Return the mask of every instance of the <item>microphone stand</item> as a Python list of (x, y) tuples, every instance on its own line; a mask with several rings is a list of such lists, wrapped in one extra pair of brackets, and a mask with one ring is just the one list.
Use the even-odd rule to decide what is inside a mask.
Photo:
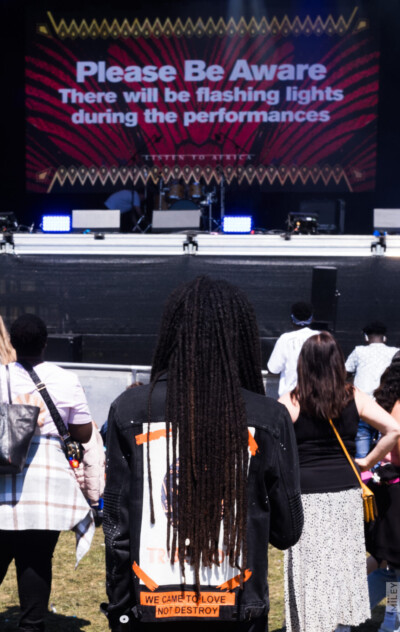
[(220, 189), (220, 225), (222, 225), (225, 214), (225, 178), (223, 168), (221, 168)]
[[(221, 218), (221, 226), (225, 215), (225, 180), (222, 162), (221, 163), (221, 167), (220, 192), (220, 196), (221, 212), (220, 210)], [(248, 155), (249, 155), (245, 148), (240, 145), (233, 139), (226, 134), (220, 133), (214, 137), (218, 140), (225, 139), (233, 144), (236, 149)], [(236, 160), (236, 170), (238, 164), (239, 156), (238, 154)], [(222, 150), (222, 144), (221, 147), (221, 154), (223, 157)]]
[[(223, 147), (220, 143), (220, 157), (222, 155), (221, 164), (217, 166), (217, 170), (220, 174), (219, 189), (220, 187), (220, 228), (223, 223), (223, 219), (225, 215), (225, 179), (223, 167)], [(219, 142), (225, 136), (222, 134), (216, 134), (215, 139)], [(211, 223), (212, 217), (210, 220), (210, 212), (209, 215), (209, 231), (211, 232)]]

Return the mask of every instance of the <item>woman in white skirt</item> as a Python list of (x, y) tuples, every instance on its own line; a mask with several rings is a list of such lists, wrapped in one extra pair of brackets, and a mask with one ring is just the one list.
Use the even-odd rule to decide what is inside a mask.
[(331, 632), (335, 630), (349, 631), (351, 626), (357, 626), (370, 617), (366, 564), (362, 498), (359, 484), (328, 420), (332, 419), (350, 455), (355, 456), (355, 438), (360, 418), (372, 425), (382, 436), (368, 457), (355, 460), (361, 471), (369, 469), (391, 449), (399, 437), (399, 430), (395, 420), (371, 398), (346, 382), (346, 372), (343, 355), (335, 340), (330, 334), (324, 332), (309, 338), (303, 345), (298, 364), (298, 382), (295, 389), (281, 397), (280, 401), (286, 405), (293, 420), (299, 453), (304, 520), (303, 532), (299, 542), (285, 553), (285, 608), (287, 632)]

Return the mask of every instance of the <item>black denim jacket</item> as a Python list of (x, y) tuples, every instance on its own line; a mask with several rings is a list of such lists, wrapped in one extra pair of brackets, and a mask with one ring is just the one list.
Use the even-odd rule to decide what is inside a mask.
[[(169, 621), (242, 621), (266, 616), (269, 608), (267, 576), (268, 570), (268, 542), (280, 549), (285, 549), (295, 544), (301, 535), (303, 519), (300, 491), (298, 457), (293, 425), (285, 407), (272, 399), (243, 390), (249, 428), (254, 428), (254, 438), (258, 448), (257, 453), (250, 458), (248, 481), (248, 541), (247, 564), (250, 577), (244, 582), (242, 590), (237, 587), (223, 590), (214, 585), (206, 585), (202, 611), (193, 598), (194, 587), (185, 585), (183, 594), (181, 584), (157, 585), (145, 574), (143, 579), (140, 556), (141, 544), (151, 538), (150, 529), (142, 529), (142, 520), (144, 489), (144, 474), (146, 470), (146, 446), (135, 438), (147, 432), (149, 385), (127, 390), (113, 402), (110, 411), (107, 436), (107, 469), (104, 502), (104, 529), (106, 542), (107, 592), (109, 603), (104, 607), (113, 630), (118, 630), (119, 619), (144, 622), (159, 621), (165, 613)], [(151, 406), (152, 415), (151, 432), (156, 431), (165, 420), (166, 380), (160, 380), (153, 391)], [(151, 459), (152, 473), (159, 468), (166, 470), (165, 458), (158, 461)], [(229, 597), (220, 598), (221, 594)]]

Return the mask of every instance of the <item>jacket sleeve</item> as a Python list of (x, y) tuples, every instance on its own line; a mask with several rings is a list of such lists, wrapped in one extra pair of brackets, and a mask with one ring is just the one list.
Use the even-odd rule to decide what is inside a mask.
[(301, 499), (299, 463), (297, 447), (293, 424), (287, 411), (280, 403), (281, 413), (280, 434), (275, 455), (275, 471), (272, 480), (268, 487), (268, 494), (271, 510), (270, 537), (270, 543), (277, 548), (282, 550), (294, 545), (300, 538), (303, 526), (303, 511)]
[(129, 448), (123, 433), (118, 425), (115, 403), (111, 407), (108, 419), (107, 440), (106, 475), (106, 482), (104, 494), (104, 507), (103, 528), (105, 537), (106, 555), (106, 587), (109, 603), (102, 606), (108, 617), (110, 626), (113, 630), (119, 629), (119, 617), (129, 610), (131, 594), (130, 544), (129, 539), (129, 491), (130, 487)]

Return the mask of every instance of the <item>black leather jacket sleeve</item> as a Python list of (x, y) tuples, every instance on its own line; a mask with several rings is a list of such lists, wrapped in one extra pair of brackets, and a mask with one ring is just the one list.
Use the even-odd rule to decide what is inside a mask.
[(114, 404), (110, 410), (108, 421), (107, 438), (107, 458), (106, 485), (104, 495), (104, 515), (103, 528), (105, 536), (106, 550), (106, 564), (107, 572), (106, 581), (109, 603), (104, 607), (112, 629), (117, 629), (119, 618), (123, 613), (128, 611), (130, 605), (131, 585), (132, 578), (130, 566), (129, 508), (130, 470), (129, 466), (130, 448), (123, 431), (118, 426)]
[(299, 464), (296, 440), (292, 422), (286, 409), (281, 411), (280, 435), (275, 456), (273, 483), (270, 476), (267, 485), (269, 500), (271, 508), (270, 543), (277, 548), (283, 550), (293, 546), (299, 540), (303, 526), (303, 512), (301, 500)]

